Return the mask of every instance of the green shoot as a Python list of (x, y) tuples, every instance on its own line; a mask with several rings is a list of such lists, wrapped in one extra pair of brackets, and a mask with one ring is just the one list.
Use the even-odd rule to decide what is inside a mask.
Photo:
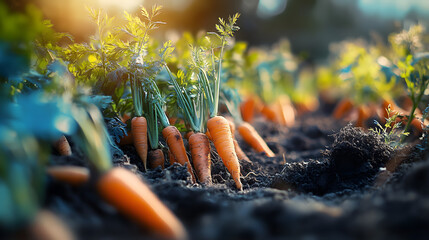
[(401, 146), (401, 141), (400, 141), (403, 136), (407, 136), (410, 134), (404, 130), (398, 130), (401, 126), (401, 122), (396, 122), (397, 117), (401, 117), (399, 112), (395, 111), (393, 112), (392, 113), (391, 108), (390, 104), (386, 110), (388, 118), (386, 118), (386, 122), (383, 127), (378, 121), (375, 121), (377, 128), (374, 129), (372, 128), (368, 130), (375, 132), (378, 136), (380, 136), (383, 138), (385, 143), (395, 149), (400, 146)]
[[(425, 53), (420, 55), (416, 54), (416, 56), (414, 59), (413, 55), (409, 55), (404, 62), (399, 62), (398, 65), (401, 71), (401, 76), (405, 81), (408, 89), (409, 95), (413, 103), (410, 113), (408, 117), (407, 123), (404, 129), (404, 132), (408, 131), (409, 128), (412, 121), (415, 117), (415, 111), (419, 105), (422, 99), (429, 84), (429, 54)], [(401, 142), (405, 141), (405, 136), (402, 136)]]
[[(220, 53), (216, 68), (214, 48), (210, 48), (210, 62), (213, 68), (211, 73), (208, 72), (206, 66), (205, 61), (201, 58), (205, 56), (201, 53), (206, 49), (198, 48), (194, 51), (193, 56), (195, 66), (198, 70), (198, 79), (200, 83), (208, 101), (210, 117), (213, 117), (217, 115), (219, 102), (219, 94), (221, 81), (222, 67), (222, 59), (225, 45), (226, 45), (228, 38), (233, 37), (234, 32), (238, 31), (239, 27), (235, 25), (240, 15), (241, 14), (236, 13), (235, 15), (229, 17), (227, 22), (221, 18), (219, 18), (220, 24), (216, 24), (216, 28), (219, 33), (208, 33), (216, 36), (221, 40), (220, 49)], [(212, 81), (208, 80), (211, 76)]]
[(107, 130), (105, 127), (103, 118), (100, 112), (97, 107), (89, 105), (85, 111), (83, 108), (76, 107), (72, 107), (72, 111), (74, 118), (78, 125), (80, 129), (79, 133), (75, 137), (75, 142), (78, 143), (90, 162), (95, 166), (98, 171), (104, 172), (112, 168), (112, 161), (109, 146), (109, 138)]
[[(185, 80), (186, 77), (183, 71), (179, 70), (176, 76), (174, 76), (166, 65), (164, 65), (169, 75), (171, 83), (175, 92), (178, 106), (182, 113), (185, 121), (190, 127), (193, 131), (205, 133), (206, 132), (207, 112), (207, 102), (201, 89), (201, 87), (192, 88), (183, 86), (186, 81)], [(178, 80), (182, 84), (179, 85)]]

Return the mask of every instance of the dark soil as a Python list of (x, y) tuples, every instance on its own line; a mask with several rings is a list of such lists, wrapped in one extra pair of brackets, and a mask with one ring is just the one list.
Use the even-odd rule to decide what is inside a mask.
[[(412, 147), (395, 151), (373, 133), (352, 127), (343, 122), (333, 121), (327, 114), (318, 113), (300, 117), (294, 127), (286, 129), (259, 119), (253, 124), (276, 154), (273, 159), (254, 152), (237, 136), (239, 143), (252, 162), (241, 162), (243, 192), (237, 191), (234, 182), (214, 150), (212, 153), (212, 169), (213, 185), (209, 187), (191, 183), (190, 176), (184, 166), (166, 164), (166, 168), (145, 171), (132, 145), (123, 147), (124, 156), (117, 154), (114, 162), (133, 171), (144, 179), (165, 204), (175, 213), (185, 226), (191, 239), (223, 240), (232, 239), (404, 239), (429, 239), (429, 160), (415, 154), (416, 150)], [(92, 183), (78, 188), (50, 180), (45, 206), (59, 215), (74, 231), (78, 239), (156, 239), (148, 230), (139, 226), (120, 214), (97, 195)], [(82, 155), (77, 151), (73, 157), (54, 157), (54, 164), (74, 163), (78, 165), (87, 165)]]

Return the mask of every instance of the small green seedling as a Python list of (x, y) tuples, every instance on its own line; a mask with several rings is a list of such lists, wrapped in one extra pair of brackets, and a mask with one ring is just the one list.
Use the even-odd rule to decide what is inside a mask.
[(400, 130), (401, 124), (400, 120), (397, 123), (396, 119), (402, 117), (399, 112), (396, 111), (392, 112), (390, 104), (386, 110), (388, 118), (386, 118), (386, 122), (383, 127), (378, 121), (374, 121), (377, 127), (374, 129), (372, 128), (368, 130), (375, 132), (378, 136), (380, 136), (383, 138), (385, 143), (390, 146), (394, 149), (401, 146), (402, 145), (401, 140), (402, 137), (406, 137), (410, 134), (404, 130)]
[[(421, 53), (423, 54), (408, 55), (404, 62), (399, 62), (398, 65), (401, 71), (401, 76), (405, 81), (408, 89), (409, 95), (413, 103), (407, 123), (404, 129), (404, 133), (408, 130), (412, 121), (415, 117), (415, 112), (421, 101), (429, 84), (429, 53)], [(403, 142), (406, 136), (401, 137), (401, 142)]]

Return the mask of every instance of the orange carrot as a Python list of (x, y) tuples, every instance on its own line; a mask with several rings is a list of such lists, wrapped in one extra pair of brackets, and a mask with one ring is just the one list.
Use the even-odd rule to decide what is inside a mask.
[(209, 119), (207, 123), (207, 126), (211, 135), (216, 149), (224, 164), (230, 173), (235, 182), (237, 188), (242, 190), (242, 185), (240, 179), (240, 167), (238, 159), (234, 149), (234, 145), (232, 136), (230, 128), (228, 122), (224, 117), (220, 116), (216, 116)]
[(213, 141), (212, 137), (208, 129), (207, 129), (206, 133), (205, 133), (210, 140)]
[(263, 139), (262, 138), (251, 125), (245, 122), (243, 122), (238, 128), (238, 130), (240, 134), (246, 142), (247, 143), (258, 152), (265, 152), (266, 156), (270, 157), (274, 157), (275, 155), (267, 145)]
[(147, 128), (147, 122), (145, 117), (135, 117), (132, 119), (131, 126), (131, 130), (134, 142), (134, 145), (139, 156), (143, 162), (144, 168), (146, 171), (147, 167), (147, 157), (148, 149)]
[(172, 151), (168, 150), (169, 157), (170, 165), (173, 165), (174, 163), (178, 163), (177, 162), (174, 156), (171, 152)]
[(49, 210), (40, 210), (36, 215), (29, 229), (31, 234), (30, 239), (42, 240), (59, 240), (57, 239), (66, 240), (71, 240), (76, 239), (72, 231), (66, 224), (64, 221)]
[(130, 115), (125, 113), (125, 115), (124, 113), (121, 119), (122, 122), (125, 123), (132, 117)]
[(64, 156), (68, 156), (72, 155), (72, 153), (70, 145), (68, 141), (64, 135), (62, 135), (55, 143), (55, 147), (60, 155)]
[(211, 172), (210, 143), (208, 138), (205, 134), (201, 133), (195, 133), (190, 136), (189, 141), (189, 146), (195, 170), (198, 178), (201, 183), (207, 185), (211, 185), (212, 183)]
[(185, 139), (189, 140), (190, 136), (194, 134), (194, 132), (192, 131), (190, 131), (185, 134)]
[(192, 182), (195, 183), (195, 177), (193, 173), (191, 165), (186, 152), (181, 134), (175, 126), (167, 126), (169, 127), (165, 127), (162, 131), (163, 136), (166, 141), (168, 146), (169, 146), (171, 152), (174, 156), (177, 162), (181, 164), (181, 165), (185, 165), (186, 162), (187, 164), (188, 172), (190, 173), (192, 178)]
[(160, 237), (167, 239), (186, 239), (186, 233), (184, 228), (180, 221), (175, 216), (160, 200), (150, 189), (147, 185), (140, 180), (135, 174), (123, 168), (117, 167), (110, 170), (101, 176), (97, 182), (97, 189), (101, 196), (123, 214), (124, 214), (134, 219)]
[(338, 103), (333, 112), (333, 115), (335, 119), (339, 120), (352, 110), (353, 106), (353, 104), (351, 100), (347, 98), (344, 98)]
[(164, 154), (161, 149), (157, 149), (149, 151), (148, 156), (148, 164), (150, 169), (154, 169), (159, 166), (161, 166), (162, 169), (164, 169)]
[(59, 181), (68, 183), (69, 184), (75, 186), (81, 185), (87, 182), (88, 182), (90, 174), (88, 169), (86, 167), (72, 166), (50, 166), (52, 167), (47, 167), (46, 171), (48, 175), (49, 175), (53, 178)]
[(249, 96), (246, 100), (241, 103), (240, 107), (241, 115), (244, 121), (249, 122), (249, 123), (252, 122), (255, 114), (256, 113), (260, 112), (262, 107), (262, 104), (257, 96)]
[(290, 127), (294, 125), (295, 123), (295, 121), (296, 111), (291, 102), (288, 96), (283, 96), (278, 99), (279, 109), (279, 113), (283, 123), (285, 124), (283, 125)]
[(273, 122), (277, 122), (277, 115), (275, 111), (269, 106), (268, 105), (264, 105), (261, 111), (261, 112), (268, 120)]
[(369, 109), (364, 105), (360, 105), (358, 108), (358, 116), (355, 125), (357, 127), (365, 127), (367, 121), (370, 116)]

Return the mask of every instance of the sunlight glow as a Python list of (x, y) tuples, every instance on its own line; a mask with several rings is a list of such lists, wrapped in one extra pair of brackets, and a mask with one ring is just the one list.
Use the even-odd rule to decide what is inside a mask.
[(134, 9), (138, 7), (144, 3), (144, 0), (98, 0), (99, 3), (101, 7), (109, 8), (112, 7), (121, 8), (129, 11)]

